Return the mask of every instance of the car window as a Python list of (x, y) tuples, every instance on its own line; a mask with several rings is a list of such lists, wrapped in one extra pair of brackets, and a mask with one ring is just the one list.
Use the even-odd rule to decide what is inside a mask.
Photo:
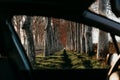
[[(71, 21), (51, 17), (39, 16), (16, 15), (15, 15), (12, 19), (12, 22), (17, 33), (25, 50), (30, 62), (34, 69), (97, 69), (107, 69), (111, 66), (108, 64), (107, 63), (107, 56), (110, 52), (110, 54), (116, 53), (116, 51), (114, 47), (114, 45), (110, 37), (109, 33), (107, 33), (96, 28), (94, 26), (92, 27), (84, 24), (78, 23)], [(98, 14), (100, 14), (98, 8), (99, 4), (100, 3), (96, 2), (92, 5), (91, 4), (90, 10), (97, 13)], [(109, 10), (105, 12), (107, 12), (105, 15), (101, 13), (101, 15), (103, 15), (111, 19), (113, 19), (119, 21), (119, 19), (114, 16), (114, 14), (110, 12), (110, 10), (106, 9)], [(118, 37), (116, 37), (119, 42), (120, 38)], [(113, 15), (112, 17), (108, 16), (110, 15)]]

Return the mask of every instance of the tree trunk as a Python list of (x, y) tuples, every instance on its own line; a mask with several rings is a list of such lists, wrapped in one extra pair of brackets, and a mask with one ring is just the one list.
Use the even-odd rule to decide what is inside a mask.
[(104, 59), (106, 58), (108, 51), (109, 53), (109, 47), (108, 49), (109, 46), (108, 35), (109, 34), (103, 31), (99, 31), (99, 35), (98, 46), (97, 55), (97, 59), (101, 58)]
[(85, 28), (85, 36), (86, 48), (86, 53), (90, 56), (94, 55), (93, 54), (93, 46), (92, 33), (92, 27), (90, 27), (86, 25)]
[(39, 46), (39, 35), (38, 30), (39, 30), (38, 26), (34, 26), (37, 27), (35, 29), (34, 36), (35, 48), (36, 49), (40, 49), (38, 48)]
[(52, 25), (54, 25), (53, 28), (54, 26), (53, 31), (53, 44), (54, 42), (53, 48), (54, 52), (58, 51), (59, 49), (59, 45), (60, 47), (59, 43), (59, 39), (58, 34), (59, 36), (58, 29), (59, 26), (55, 25), (55, 23)]
[(74, 43), (75, 49), (74, 51), (77, 51), (77, 36), (78, 38), (77, 33), (77, 23), (75, 23), (75, 36), (74, 40), (75, 44)]
[(77, 52), (80, 53), (80, 44), (81, 46), (80, 39), (81, 36), (80, 31), (80, 24), (78, 23), (76, 23), (76, 28), (77, 32), (76, 36), (77, 34), (76, 38), (77, 40), (76, 39), (77, 42), (77, 46), (76, 44), (77, 48)]
[[(97, 55), (97, 59), (102, 58), (103, 59), (107, 56), (109, 44), (107, 43), (109, 42), (108, 37), (108, 33), (105, 32), (100, 30), (99, 33), (98, 46)], [(99, 0), (99, 14), (106, 16), (106, 12), (107, 8), (106, 9), (107, 3), (108, 0)]]
[(28, 15), (23, 25), (23, 30), (24, 28), (27, 39), (27, 43), (28, 49), (27, 47), (28, 56), (30, 60), (30, 62), (35, 63), (35, 50), (33, 38), (32, 28), (31, 24), (32, 18), (29, 16)]
[(74, 45), (74, 30), (73, 32), (74, 26), (72, 22), (70, 22), (70, 42), (71, 46), (70, 44), (72, 52), (75, 48)]
[(81, 24), (81, 29), (82, 27), (81, 34), (81, 53), (85, 53), (86, 50), (85, 45), (85, 25), (83, 24)]
[[(67, 32), (66, 40), (66, 49), (68, 50), (72, 49), (69, 47), (71, 46), (70, 41), (71, 43), (70, 36), (70, 27), (68, 25), (67, 30), (66, 34)], [(68, 22), (68, 24), (69, 24), (69, 23)]]
[(51, 24), (51, 18), (46, 18), (47, 20), (47, 26), (45, 28), (45, 49), (44, 50), (45, 56), (49, 56), (51, 51), (51, 29), (50, 31)]
[(62, 48), (62, 44), (60, 42), (61, 39), (59, 38), (61, 37), (60, 32), (60, 20), (58, 19), (52, 18), (52, 22), (53, 24), (52, 29), (52, 33), (53, 37), (52, 35), (53, 41), (53, 53), (60, 50)]

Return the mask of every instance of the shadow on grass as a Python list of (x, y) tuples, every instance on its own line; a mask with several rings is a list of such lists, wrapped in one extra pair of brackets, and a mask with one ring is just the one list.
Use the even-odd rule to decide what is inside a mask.
[(90, 60), (84, 60), (83, 62), (83, 66), (87, 69), (92, 69), (93, 68), (92, 64)]
[(62, 55), (62, 57), (63, 55), (62, 60), (65, 62), (61, 64), (62, 69), (71, 69), (72, 67), (71, 59), (69, 57), (65, 49), (64, 50)]

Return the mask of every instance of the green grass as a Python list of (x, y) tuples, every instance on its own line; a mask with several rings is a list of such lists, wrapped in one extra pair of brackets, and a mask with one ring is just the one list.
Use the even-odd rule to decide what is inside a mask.
[(62, 49), (61, 51), (59, 51), (50, 55), (51, 56), (43, 57), (43, 54), (40, 54), (36, 55), (36, 65), (35, 63), (34, 68), (41, 69), (99, 69), (108, 68), (108, 66), (106, 66), (104, 61), (97, 60), (88, 56), (89, 55), (84, 54), (76, 53), (78, 52), (68, 51), (64, 52)]

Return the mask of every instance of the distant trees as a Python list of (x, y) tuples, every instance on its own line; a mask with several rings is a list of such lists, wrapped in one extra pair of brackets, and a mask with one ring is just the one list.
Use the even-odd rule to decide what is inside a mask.
[(14, 16), (13, 19), (14, 19), (13, 22), (17, 31), (19, 38), (21, 36), (20, 31), (22, 24), (21, 25), (22, 17), (23, 16)]
[(60, 36), (64, 35), (63, 31), (64, 32), (61, 28), (61, 20), (60, 19), (52, 18), (52, 23), (53, 25), (52, 30), (53, 28), (53, 33), (54, 37), (53, 35), (54, 41), (53, 42), (54, 44), (53, 53), (62, 49), (63, 49), (63, 45), (61, 39), (62, 37)]
[(32, 28), (34, 41), (36, 51), (37, 50), (44, 49), (44, 32), (45, 28), (44, 30), (46, 24), (45, 17), (38, 16), (34, 16), (33, 18), (32, 16)]
[[(32, 56), (34, 57), (30, 59), (33, 60), (34, 60), (35, 54), (35, 50), (39, 50), (40, 49), (44, 50), (44, 55), (47, 56), (48, 56), (53, 53), (59, 50), (63, 49), (64, 46), (67, 50), (77, 51), (75, 52), (81, 53), (85, 53), (89, 55), (92, 55), (93, 53), (93, 48), (92, 31), (92, 27), (90, 27), (84, 24), (76, 23), (71, 21), (67, 21), (62, 19), (57, 19), (49, 17), (36, 16), (30, 17), (32, 16), (14, 16), (13, 21), (17, 32), (20, 37), (22, 42), (24, 45), (26, 50), (29, 57)], [(102, 42), (105, 40), (106, 43), (107, 39), (106, 41), (105, 39), (107, 38), (106, 36), (108, 35), (102, 36), (103, 33), (102, 31), (102, 34), (99, 34), (103, 37), (101, 38), (102, 39), (98, 42), (102, 41), (101, 43), (98, 44), (98, 55), (99, 54), (103, 55), (104, 54), (100, 52), (101, 50), (100, 46), (102, 47), (103, 49), (103, 45), (102, 44), (107, 44)], [(104, 39), (103, 41), (103, 38), (104, 36)]]
[(86, 26), (88, 25), (81, 24), (81, 30), (82, 28), (81, 33), (81, 53), (85, 53), (89, 55), (90, 56), (92, 56), (93, 52), (93, 46), (92, 33), (92, 27)]
[(47, 24), (45, 28), (45, 34), (43, 35), (45, 35), (44, 39), (45, 37), (44, 41), (45, 40), (44, 44), (45, 44), (44, 48), (45, 46), (44, 50), (45, 56), (48, 56), (53, 53), (57, 51), (62, 49), (63, 47), (61, 43), (60, 42), (60, 35), (61, 35), (59, 31), (60, 23), (60, 21), (58, 19), (46, 18)]
[(68, 24), (67, 31), (66, 41), (67, 45), (66, 43), (66, 47), (68, 50), (72, 50), (75, 51), (79, 53), (87, 53), (89, 55), (93, 54), (93, 48), (92, 33), (92, 27), (90, 27), (86, 25), (78, 23), (72, 22), (68, 22), (69, 26)]
[(73, 22), (69, 21), (68, 23), (67, 21), (66, 29), (67, 27), (66, 31), (67, 35), (66, 36), (66, 49), (74, 51), (75, 49), (75, 32), (76, 24)]
[(66, 26), (67, 30), (66, 28), (66, 34), (65, 38), (66, 36), (66, 41), (65, 46), (67, 50), (71, 50), (71, 42), (72, 36), (70, 35), (71, 33), (70, 34), (71, 30), (70, 32), (71, 29), (69, 29), (73, 27), (71, 26), (70, 22), (68, 22)]
[[(41, 41), (40, 34), (39, 33), (41, 29), (39, 29), (37, 25), (38, 25), (39, 22), (40, 24), (40, 22), (39, 18), (28, 16), (14, 16), (13, 19), (13, 24), (15, 27), (16, 32), (17, 32), (24, 47), (28, 57), (31, 63), (35, 63), (35, 54), (36, 44), (35, 46), (36, 42), (38, 44), (40, 44), (40, 39)], [(40, 19), (42, 20), (41, 17)], [(36, 22), (37, 20), (37, 23)]]

